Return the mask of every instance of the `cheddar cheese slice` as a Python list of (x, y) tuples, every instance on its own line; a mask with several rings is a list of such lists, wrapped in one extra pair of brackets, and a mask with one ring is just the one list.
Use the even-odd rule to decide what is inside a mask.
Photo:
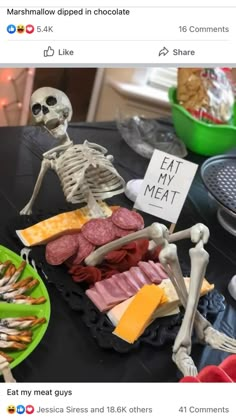
[[(25, 229), (16, 231), (17, 235), (25, 246), (33, 246), (41, 244), (45, 244), (50, 241), (62, 235), (79, 231), (84, 224), (92, 217), (87, 206), (77, 210), (76, 210), (59, 214), (48, 219), (42, 221), (36, 224)], [(112, 213), (112, 209), (106, 203), (102, 202), (98, 202), (104, 214), (104, 216), (109, 217)]]
[(159, 305), (161, 305), (167, 302), (167, 298), (164, 292), (164, 290), (155, 285), (144, 285), (138, 292), (130, 304), (125, 311), (113, 333), (122, 339), (129, 343), (133, 343), (144, 331), (149, 324), (153, 314)]
[[(178, 313), (180, 304), (177, 294), (173, 285), (170, 279), (164, 279), (158, 286), (159, 288), (164, 289), (165, 294), (169, 300), (165, 304), (161, 305), (154, 311), (150, 320), (150, 323), (157, 318), (168, 316)], [(134, 300), (135, 296), (134, 296), (117, 305), (107, 312), (108, 317), (114, 326), (117, 326), (123, 315), (130, 304)], [(200, 295), (202, 296), (206, 294), (210, 291), (214, 289), (214, 285), (209, 283), (205, 278), (202, 284)], [(189, 286), (190, 280), (189, 278), (184, 278), (187, 290), (189, 290)]]

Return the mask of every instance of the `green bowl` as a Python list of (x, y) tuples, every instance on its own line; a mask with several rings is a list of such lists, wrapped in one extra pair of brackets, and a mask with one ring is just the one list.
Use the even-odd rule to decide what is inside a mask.
[(176, 88), (169, 88), (169, 99), (172, 105), (172, 114), (174, 127), (177, 135), (185, 144), (188, 149), (201, 155), (208, 156), (212, 156), (224, 153), (225, 152), (236, 146), (236, 102), (234, 106), (234, 120), (232, 125), (222, 125), (210, 124), (200, 121), (193, 117), (190, 113), (177, 103), (176, 92)]
[[(30, 296), (37, 298), (43, 296), (47, 299), (45, 303), (38, 305), (31, 305), (8, 303), (0, 302), (0, 318), (8, 318), (29, 316), (46, 317), (47, 322), (32, 329), (33, 335), (32, 341), (25, 350), (19, 351), (11, 351), (7, 349), (2, 349), (2, 351), (6, 353), (14, 359), (10, 366), (13, 368), (18, 365), (29, 356), (38, 345), (43, 337), (47, 329), (50, 316), (50, 301), (48, 293), (43, 281), (35, 270), (28, 264), (27, 264), (21, 276), (23, 278), (30, 276), (39, 280), (40, 283), (30, 292)], [(22, 261), (22, 258), (10, 250), (0, 245), (0, 261), (3, 262), (10, 259), (14, 265), (19, 266)]]

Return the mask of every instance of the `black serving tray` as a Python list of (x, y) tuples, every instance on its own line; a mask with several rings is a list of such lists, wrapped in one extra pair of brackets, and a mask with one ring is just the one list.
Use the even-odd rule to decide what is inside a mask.
[[(129, 344), (112, 334), (114, 327), (106, 315), (101, 313), (90, 300), (85, 293), (86, 285), (82, 283), (75, 283), (68, 273), (66, 265), (56, 266), (50, 266), (45, 259), (45, 246), (37, 246), (32, 248), (29, 256), (35, 263), (40, 275), (45, 279), (45, 283), (52, 283), (60, 293), (63, 298), (72, 310), (80, 312), (83, 320), (87, 327), (89, 332), (101, 348), (112, 349), (120, 353), (126, 353), (135, 349), (144, 344), (159, 348), (169, 343), (173, 343), (180, 327), (183, 317), (182, 311), (176, 315), (157, 319), (147, 328), (142, 336), (133, 344)], [(224, 298), (216, 289), (199, 299), (198, 309), (209, 321), (213, 323), (220, 312), (224, 311), (225, 307), (224, 302)], [(19, 216), (13, 219), (7, 227), (8, 233), (13, 241), (15, 246), (19, 254), (23, 246), (21, 242), (16, 234), (16, 230), (23, 229), (49, 217), (55, 214), (38, 214), (33, 216)], [(189, 275), (189, 268), (184, 263), (180, 261), (184, 275)], [(60, 209), (61, 212), (71, 209)]]

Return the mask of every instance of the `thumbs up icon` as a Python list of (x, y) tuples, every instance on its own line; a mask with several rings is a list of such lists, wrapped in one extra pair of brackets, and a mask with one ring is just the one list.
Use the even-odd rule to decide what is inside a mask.
[(55, 51), (54, 50), (51, 46), (47, 46), (49, 47), (45, 50), (44, 50), (43, 54), (44, 52), (44, 57), (50, 57), (54, 56)]

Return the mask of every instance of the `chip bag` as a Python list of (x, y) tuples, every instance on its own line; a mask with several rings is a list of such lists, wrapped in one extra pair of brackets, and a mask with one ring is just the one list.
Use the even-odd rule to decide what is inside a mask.
[(178, 68), (178, 75), (177, 98), (180, 105), (181, 105), (196, 118), (210, 123), (221, 124), (230, 124), (233, 116), (234, 100), (234, 92), (231, 74), (231, 69), (213, 68)]

